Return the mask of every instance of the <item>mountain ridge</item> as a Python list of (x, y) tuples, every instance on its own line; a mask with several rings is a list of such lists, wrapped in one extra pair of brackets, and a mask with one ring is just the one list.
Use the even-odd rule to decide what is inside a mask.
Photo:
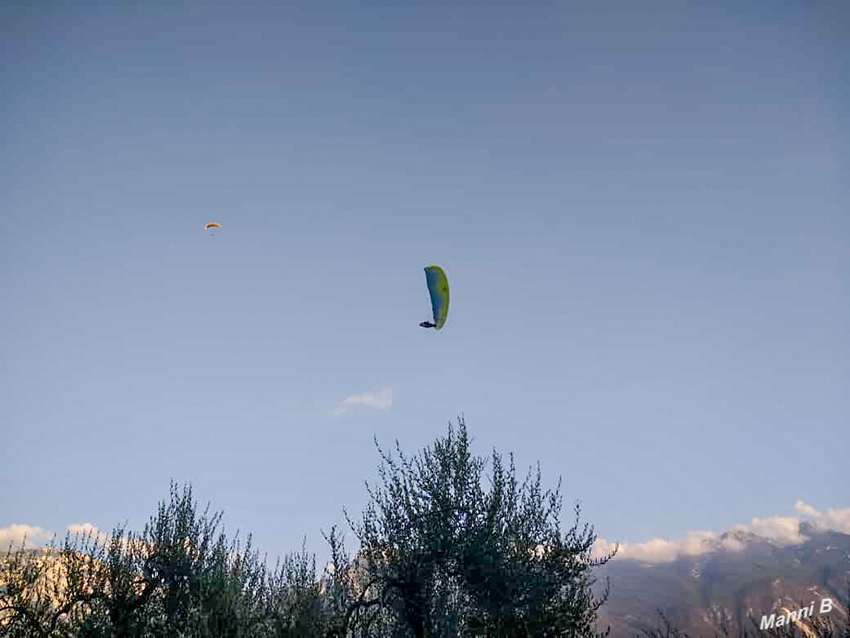
[[(735, 636), (747, 630), (752, 635), (762, 619), (785, 614), (783, 609), (793, 611), (814, 606), (814, 618), (831, 622), (838, 628), (846, 628), (848, 624), (847, 606), (850, 595), (850, 535), (801, 522), (798, 531), (803, 542), (781, 542), (741, 530), (731, 530), (713, 538), (703, 540), (703, 552), (679, 555), (671, 561), (653, 563), (628, 557), (616, 558), (598, 569), (596, 574), (600, 581), (610, 577), (611, 591), (609, 599), (600, 610), (600, 627), (611, 626), (611, 638), (640, 635), (661, 625), (660, 610), (673, 626), (691, 636), (724, 635), (724, 630)], [(830, 599), (833, 607), (826, 613), (819, 613), (822, 599)]]

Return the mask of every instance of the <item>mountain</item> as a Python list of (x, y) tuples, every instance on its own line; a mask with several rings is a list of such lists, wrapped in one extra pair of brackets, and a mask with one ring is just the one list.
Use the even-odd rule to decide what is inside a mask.
[[(758, 626), (763, 616), (781, 616), (805, 607), (813, 610), (812, 617), (822, 622), (829, 620), (842, 630), (848, 625), (848, 598), (850, 594), (850, 534), (820, 530), (804, 522), (798, 530), (807, 540), (797, 545), (782, 545), (748, 532), (734, 531), (704, 542), (703, 552), (698, 555), (680, 557), (673, 562), (649, 564), (618, 557), (596, 571), (600, 590), (606, 577), (610, 578), (611, 592), (608, 601), (600, 610), (600, 627), (610, 626), (612, 638), (641, 635), (648, 630), (663, 629), (664, 624), (657, 611), (661, 610), (674, 628), (691, 636), (722, 636), (726, 627), (730, 636), (740, 636), (745, 629), (751, 637), (759, 635)], [(833, 609), (820, 614), (821, 600), (832, 599)], [(808, 628), (812, 623), (805, 619), (801, 622)]]

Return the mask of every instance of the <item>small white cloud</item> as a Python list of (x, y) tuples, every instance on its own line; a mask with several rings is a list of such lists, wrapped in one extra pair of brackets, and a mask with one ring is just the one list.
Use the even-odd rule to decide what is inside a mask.
[(5, 551), (9, 549), (11, 543), (13, 551), (20, 547), (25, 538), (26, 540), (25, 548), (29, 549), (49, 543), (53, 537), (53, 533), (47, 530), (34, 526), (19, 524), (13, 524), (6, 527), (0, 528), (0, 551)]
[(804, 542), (808, 539), (800, 533), (799, 528), (801, 521), (798, 517), (788, 517), (774, 516), (766, 519), (753, 518), (750, 527), (753, 533), (768, 539), (778, 544), (784, 545), (799, 544)]
[(821, 516), (820, 512), (819, 512), (814, 508), (808, 505), (799, 499), (794, 506), (795, 511), (809, 517), (817, 518)]
[(392, 406), (392, 388), (385, 387), (376, 393), (367, 393), (349, 396), (343, 400), (334, 408), (330, 412), (331, 416), (337, 417), (347, 411), (349, 407), (359, 405), (371, 407), (384, 411), (389, 411)]
[(720, 543), (723, 548), (729, 551), (733, 552), (737, 552), (742, 551), (745, 547), (745, 543), (738, 539), (730, 536), (721, 539)]
[[(708, 531), (694, 531), (688, 533), (683, 539), (671, 540), (656, 538), (643, 543), (621, 544), (615, 558), (628, 559), (651, 563), (667, 563), (675, 561), (679, 556), (695, 556), (702, 555), (717, 546), (713, 543), (719, 538), (716, 533)], [(593, 547), (594, 558), (609, 554), (616, 545), (600, 538)]]
[(680, 552), (685, 555), (694, 556), (702, 555), (716, 546), (714, 543), (718, 540), (719, 534), (709, 531), (694, 531), (689, 533), (686, 537), (679, 541)]
[(624, 544), (621, 548), (621, 554), (623, 558), (629, 558), (640, 561), (656, 563), (665, 563), (674, 561), (677, 557), (679, 553), (679, 542), (656, 538), (643, 543), (633, 544)]
[(84, 523), (80, 524), (72, 524), (67, 527), (67, 531), (73, 536), (78, 535), (82, 538), (82, 537), (90, 534), (93, 541), (100, 545), (107, 545), (110, 539), (110, 535), (106, 532), (102, 532), (95, 526), (89, 523)]
[[(616, 547), (618, 549), (618, 543), (610, 542), (602, 538), (597, 538), (597, 539), (591, 549), (591, 557), (594, 559), (600, 559), (612, 553)], [(615, 557), (619, 557), (622, 546), (621, 544)]]
[(825, 514), (823, 516), (823, 523), (829, 530), (850, 534), (850, 508), (844, 509), (827, 509)]

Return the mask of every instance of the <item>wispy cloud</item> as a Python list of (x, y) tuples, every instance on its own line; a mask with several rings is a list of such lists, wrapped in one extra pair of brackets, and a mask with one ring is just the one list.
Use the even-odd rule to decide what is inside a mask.
[(375, 393), (367, 393), (349, 396), (343, 400), (336, 406), (330, 410), (330, 415), (334, 417), (338, 417), (347, 411), (350, 407), (360, 405), (371, 407), (384, 411), (389, 411), (392, 406), (392, 388), (385, 387)]
[[(733, 531), (756, 534), (778, 545), (802, 544), (808, 538), (800, 533), (800, 524), (809, 521), (819, 530), (830, 530), (850, 534), (850, 509), (831, 509), (821, 512), (801, 501), (797, 501), (794, 506), (795, 511), (804, 516), (776, 516), (765, 518), (753, 518), (749, 525), (735, 525)], [(682, 538), (673, 540), (657, 538), (641, 543), (620, 543), (615, 559), (627, 559), (650, 563), (668, 563), (674, 561), (681, 556), (698, 556), (721, 548), (731, 551), (740, 551), (746, 544), (734, 536), (722, 538), (722, 534), (710, 531), (694, 531), (687, 534)], [(593, 556), (600, 557), (609, 554), (618, 544), (599, 537), (593, 548)]]

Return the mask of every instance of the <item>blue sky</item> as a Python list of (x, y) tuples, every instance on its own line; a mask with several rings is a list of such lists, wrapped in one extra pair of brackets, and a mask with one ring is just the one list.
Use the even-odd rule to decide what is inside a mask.
[[(846, 440), (850, 410), (848, 295), (848, 8), (837, 2), (691, 3), (505, 3), (313, 3), (138, 5), (6, 3), (0, 11), (0, 194), (0, 422), (2, 430), (0, 525), (30, 525), (61, 533), (71, 523), (141, 528), (174, 479), (193, 482), (198, 499), (226, 512), (227, 530), (252, 531), (259, 547), (274, 556), (298, 548), (306, 533), (309, 549), (324, 552), (320, 532), (366, 506), (365, 480), (377, 479), (374, 438), (412, 453), (442, 434), (462, 412), (480, 453), (515, 451), (520, 470), (540, 461), (547, 485), (563, 476), (566, 516), (575, 498), (601, 537), (632, 542), (681, 536), (694, 529), (722, 530), (751, 519), (787, 512), (799, 498), (817, 508), (847, 507)], [(449, 321), (441, 332), (418, 328), (430, 311), (422, 268), (443, 265), (453, 290)], [(377, 401), (333, 412), (348, 396), (382, 393)], [(202, 230), (209, 220), (224, 225), (213, 237)]]

